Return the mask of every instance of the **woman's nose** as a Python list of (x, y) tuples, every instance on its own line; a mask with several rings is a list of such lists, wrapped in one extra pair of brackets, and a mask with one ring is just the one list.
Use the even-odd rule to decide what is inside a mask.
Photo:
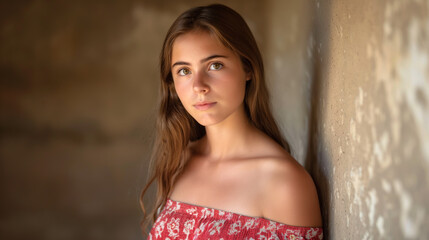
[(193, 89), (197, 94), (201, 94), (201, 93), (205, 94), (209, 92), (210, 89), (208, 84), (207, 83), (207, 78), (208, 76), (204, 73), (199, 73), (194, 75), (193, 84)]

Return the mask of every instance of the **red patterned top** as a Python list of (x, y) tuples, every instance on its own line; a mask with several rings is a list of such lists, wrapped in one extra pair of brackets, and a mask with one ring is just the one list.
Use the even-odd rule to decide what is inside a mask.
[(152, 240), (165, 239), (169, 240), (180, 239), (193, 240), (197, 239), (206, 240), (214, 239), (218, 240), (239, 239), (249, 240), (264, 239), (270, 240), (279, 239), (323, 239), (323, 232), (322, 228), (314, 227), (304, 227), (292, 226), (284, 224), (261, 217), (252, 217), (226, 211), (194, 205), (167, 199), (166, 205), (160, 213), (149, 234), (148, 240)]

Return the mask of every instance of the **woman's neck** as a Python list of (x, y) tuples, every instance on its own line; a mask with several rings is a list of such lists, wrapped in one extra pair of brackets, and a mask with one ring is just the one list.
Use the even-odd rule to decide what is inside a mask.
[(209, 126), (206, 126), (206, 135), (202, 140), (201, 145), (201, 153), (207, 157), (212, 161), (221, 161), (242, 156), (248, 152), (251, 138), (250, 136), (254, 133), (256, 129), (250, 122), (243, 108), (242, 109), (229, 116), (228, 118), (217, 124)]

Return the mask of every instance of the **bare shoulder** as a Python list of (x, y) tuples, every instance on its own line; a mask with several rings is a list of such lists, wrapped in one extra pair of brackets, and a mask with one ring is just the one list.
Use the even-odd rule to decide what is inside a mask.
[(298, 226), (317, 227), (322, 225), (320, 209), (316, 188), (311, 176), (308, 173), (290, 154), (286, 154), (280, 157), (274, 157), (265, 159), (261, 163), (261, 177), (263, 182), (262, 187), (260, 204), (263, 217), (289, 225)]

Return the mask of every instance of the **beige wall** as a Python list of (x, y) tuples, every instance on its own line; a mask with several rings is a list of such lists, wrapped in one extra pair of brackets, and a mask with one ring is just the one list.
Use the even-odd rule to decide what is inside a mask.
[(296, 158), (310, 170), (317, 184), (322, 204), (326, 237), (330, 239), (429, 239), (429, 233), (429, 122), (429, 1), (281, 1), (272, 0), (267, 9), (268, 42), (266, 52), (268, 74), (272, 80), (276, 110), (294, 149)]
[[(146, 178), (147, 161), (152, 141), (158, 89), (158, 56), (163, 38), (169, 26), (178, 14), (192, 6), (209, 3), (213, 1), (105, 1), (101, 4), (86, 1), (52, 2), (35, 0), (22, 4), (15, 2), (1, 4), (0, 13), (0, 171), (1, 198), (0, 239), (140, 239), (138, 193)], [(429, 239), (429, 183), (429, 94), (429, 1), (338, 1), (255, 1), (225, 1), (244, 16), (254, 33), (263, 53), (276, 117), (292, 147), (294, 157), (312, 173), (319, 191), (324, 218), (325, 236), (330, 239)]]

